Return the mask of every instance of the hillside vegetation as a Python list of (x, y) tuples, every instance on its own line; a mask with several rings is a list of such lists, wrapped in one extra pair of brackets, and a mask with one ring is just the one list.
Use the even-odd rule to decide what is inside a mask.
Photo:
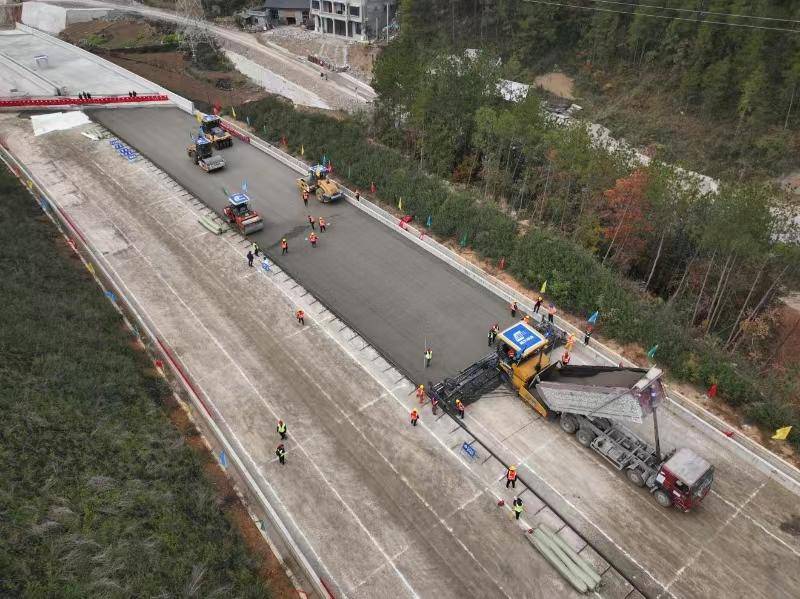
[(0, 174), (0, 236), (5, 242), (0, 258), (0, 356), (0, 575), (0, 596), (77, 598), (106, 597), (269, 597), (256, 572), (257, 566), (217, 506), (214, 489), (204, 477), (197, 455), (185, 445), (158, 403), (167, 389), (143, 353), (136, 352), (119, 316), (104, 297), (81, 264), (70, 256), (59, 235), (15, 178), (3, 167)]
[(743, 177), (780, 175), (798, 168), (797, 152), (800, 147), (800, 33), (795, 32), (800, 15), (800, 4), (781, 0), (691, 0), (606, 2), (599, 0), (569, 0), (571, 7), (519, 0), (402, 0), (402, 21), (407, 39), (422, 54), (470, 48), (486, 48), (502, 58), (505, 77), (531, 83), (534, 77), (556, 66), (577, 77), (579, 101), (617, 133), (643, 145), (655, 142), (663, 158), (684, 163), (715, 176)]

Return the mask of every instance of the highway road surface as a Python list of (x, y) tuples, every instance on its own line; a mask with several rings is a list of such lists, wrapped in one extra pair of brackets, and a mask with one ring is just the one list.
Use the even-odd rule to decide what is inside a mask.
[[(487, 352), (485, 336), (489, 324), (499, 319), (501, 326), (511, 321), (504, 304), (495, 296), (347, 203), (321, 206), (312, 200), (307, 211), (298, 196), (294, 172), (252, 147), (237, 142), (223, 153), (229, 166), (219, 173), (207, 175), (193, 165), (183, 150), (196, 121), (175, 109), (99, 110), (91, 115), (171, 174), (181, 184), (219, 213), (226, 201), (222, 188), (237, 189), (246, 180), (256, 209), (265, 217), (266, 228), (254, 238), (275, 257), (276, 262), (415, 380), (428, 381), (456, 372)], [(713, 437), (664, 410), (661, 415), (662, 441), (666, 446), (687, 445), (717, 465), (715, 488), (700, 510), (687, 515), (659, 508), (645, 491), (629, 487), (622, 476), (550, 424), (542, 421), (511, 396), (500, 394), (475, 403), (466, 421), (472, 430), (506, 459), (523, 465), (522, 473), (552, 489), (565, 508), (583, 522), (586, 535), (604, 538), (643, 568), (663, 596), (690, 597), (707, 596), (794, 597), (800, 587), (800, 539), (797, 522), (800, 515), (798, 496), (728, 449), (723, 438)], [(332, 223), (315, 250), (309, 246), (306, 216), (309, 212)], [(428, 342), (434, 350), (434, 364), (427, 370), (423, 364), (423, 349)], [(282, 236), (289, 240), (290, 253), (282, 258), (276, 248)], [(577, 352), (576, 361), (590, 361), (589, 353)]]

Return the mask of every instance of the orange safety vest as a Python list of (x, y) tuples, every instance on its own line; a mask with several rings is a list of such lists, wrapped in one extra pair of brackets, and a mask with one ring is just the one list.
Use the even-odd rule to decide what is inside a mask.
[(551, 306), (551, 307), (548, 308), (548, 313), (551, 314), (555, 314), (557, 310), (556, 309), (556, 308)]
[(325, 226), (325, 222), (324, 218), (320, 217), (319, 220), (320, 227), (321, 226)]
[(517, 474), (516, 470), (508, 470), (507, 475), (507, 479), (512, 481), (516, 479)]
[(304, 313), (302, 310), (298, 310), (296, 314), (297, 318), (302, 318), (304, 317)]
[(284, 249), (288, 247), (288, 243), (285, 241), (281, 241), (281, 248)]

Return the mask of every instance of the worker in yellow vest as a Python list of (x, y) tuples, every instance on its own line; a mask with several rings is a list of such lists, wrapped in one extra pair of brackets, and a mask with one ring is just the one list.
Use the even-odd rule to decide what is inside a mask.
[(277, 431), (280, 435), (282, 440), (285, 440), (287, 436), (287, 427), (285, 423), (281, 420), (279, 420), (278, 423), (277, 427)]

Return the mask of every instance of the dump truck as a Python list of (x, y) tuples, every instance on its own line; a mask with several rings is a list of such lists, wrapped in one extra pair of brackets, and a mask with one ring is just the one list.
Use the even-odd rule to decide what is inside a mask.
[(201, 169), (207, 172), (211, 172), (225, 167), (225, 159), (218, 155), (213, 155), (212, 143), (204, 136), (200, 135), (194, 139), (193, 143), (187, 146), (187, 154)]
[(210, 140), (216, 149), (224, 149), (232, 146), (232, 135), (222, 127), (220, 117), (212, 114), (204, 114), (201, 118), (200, 125), (203, 136)]
[[(549, 355), (557, 343), (529, 324), (521, 322), (510, 327), (498, 335), (495, 351), (453, 377), (429, 386), (429, 394), (434, 395), (442, 405), (450, 408), (457, 398), (466, 403), (477, 400), (481, 395), (505, 382), (517, 392), (521, 399), (548, 421), (558, 421), (564, 433), (574, 434), (580, 444), (595, 451), (625, 475), (632, 484), (646, 488), (663, 507), (673, 506), (685, 512), (698, 506), (709, 491), (714, 477), (714, 468), (709, 462), (688, 448), (674, 449), (662, 454), (657, 425), (656, 409), (665, 399), (661, 370), (654, 368), (648, 369), (583, 365), (564, 365), (559, 361), (551, 362)], [(649, 417), (653, 419), (655, 444), (650, 444), (619, 421), (642, 423)]]
[(263, 219), (259, 213), (249, 207), (250, 198), (245, 192), (239, 192), (228, 195), (228, 204), (223, 211), (227, 221), (245, 235), (264, 229)]
[(318, 200), (323, 203), (327, 203), (337, 201), (343, 198), (343, 195), (335, 182), (328, 178), (329, 169), (323, 165), (318, 164), (310, 167), (307, 176), (297, 179), (297, 185), (301, 192), (307, 192), (310, 194), (315, 194)]

